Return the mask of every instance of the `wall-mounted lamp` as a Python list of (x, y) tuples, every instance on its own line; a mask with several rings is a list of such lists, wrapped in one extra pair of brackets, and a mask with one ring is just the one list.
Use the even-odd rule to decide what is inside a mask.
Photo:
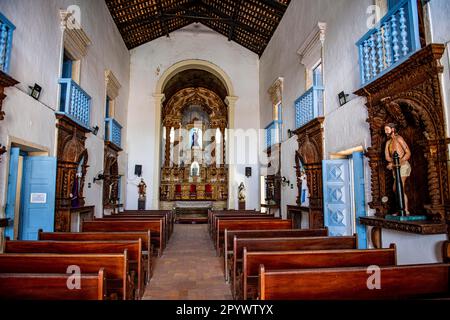
[(346, 104), (349, 100), (348, 101), (349, 94), (347, 94), (343, 91), (338, 94), (339, 102), (341, 107)]
[(96, 136), (98, 134), (99, 128), (98, 126), (94, 126), (92, 129), (92, 133)]
[(98, 177), (94, 177), (93, 182), (94, 183), (96, 183), (96, 181), (101, 181), (105, 179), (105, 176), (102, 174), (100, 173), (96, 176)]
[(290, 184), (290, 180), (289, 180), (285, 177), (283, 176), (281, 180), (282, 185), (285, 186), (289, 186)]
[(42, 87), (37, 84), (35, 84), (34, 87), (29, 86), (30, 90), (31, 88), (31, 92), (30, 94), (34, 99), (39, 100), (41, 94), (42, 88)]

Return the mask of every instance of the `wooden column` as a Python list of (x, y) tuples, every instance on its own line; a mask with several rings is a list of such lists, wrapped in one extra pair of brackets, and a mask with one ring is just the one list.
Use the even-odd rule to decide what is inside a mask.
[(167, 167), (170, 166), (170, 152), (171, 144), (170, 137), (171, 127), (167, 126), (165, 126), (166, 133), (165, 150), (165, 165), (163, 165)]
[(221, 134), (222, 138), (222, 165), (224, 166), (226, 163), (226, 153), (225, 136), (225, 132), (226, 128), (223, 126), (221, 126), (220, 129)]

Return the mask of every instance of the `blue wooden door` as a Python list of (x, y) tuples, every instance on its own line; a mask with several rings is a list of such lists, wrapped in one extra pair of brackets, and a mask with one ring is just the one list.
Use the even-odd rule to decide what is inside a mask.
[(357, 153), (353, 153), (352, 157), (353, 161), (354, 192), (355, 210), (356, 228), (356, 232), (358, 235), (358, 249), (367, 249), (367, 240), (366, 227), (359, 222), (359, 217), (366, 217), (365, 191), (364, 168), (364, 157), (362, 151)]
[(324, 222), (326, 227), (328, 227), (330, 236), (347, 236), (352, 235), (352, 229), (353, 225), (352, 216), (352, 206), (349, 164), (349, 160), (323, 160), (323, 185), (324, 207)]
[(46, 232), (54, 232), (55, 200), (56, 176), (56, 158), (50, 157), (28, 157), (24, 159), (23, 172), (22, 195), (20, 221), (20, 231), (19, 235), (21, 240), (37, 240), (38, 230), (42, 229)]
[(5, 236), (11, 238), (9, 239), (14, 239), (14, 229), (15, 209), (16, 201), (17, 193), (16, 195), (17, 187), (18, 172), (20, 149), (18, 148), (11, 148), (10, 155), (9, 177), (8, 178), (7, 195), (6, 208), (5, 210), (6, 214), (6, 218), (10, 219), (8, 227), (5, 230)]

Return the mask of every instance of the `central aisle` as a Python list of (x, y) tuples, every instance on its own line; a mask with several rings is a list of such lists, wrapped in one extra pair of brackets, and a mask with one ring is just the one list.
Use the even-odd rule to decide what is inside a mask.
[(215, 251), (211, 240), (208, 233), (207, 225), (184, 225), (176, 224), (173, 234), (162, 258), (157, 258), (153, 277), (148, 285), (143, 300), (232, 300), (230, 288), (224, 281), (223, 268), (223, 258), (216, 257)]

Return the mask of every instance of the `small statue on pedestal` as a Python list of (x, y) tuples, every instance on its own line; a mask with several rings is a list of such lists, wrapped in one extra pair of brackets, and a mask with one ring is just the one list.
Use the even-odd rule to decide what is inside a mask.
[(141, 181), (138, 186), (138, 195), (139, 193), (138, 202), (138, 210), (145, 210), (146, 202), (146, 192), (147, 186), (143, 179), (141, 179)]
[(243, 182), (239, 185), (238, 190), (238, 209), (241, 210), (245, 210), (246, 208), (246, 189), (244, 184)]

